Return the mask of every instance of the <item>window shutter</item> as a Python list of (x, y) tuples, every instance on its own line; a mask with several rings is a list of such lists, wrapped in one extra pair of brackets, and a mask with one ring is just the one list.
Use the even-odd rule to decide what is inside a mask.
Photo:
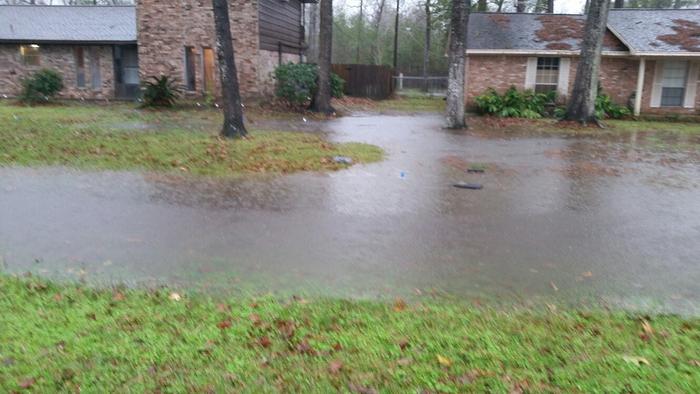
[(696, 62), (689, 62), (689, 68), (686, 88), (684, 102), (684, 108), (694, 108), (695, 106), (697, 86), (698, 84), (698, 68), (700, 67), (700, 63)]
[(528, 57), (527, 60), (527, 65), (525, 83), (524, 88), (527, 90), (534, 90), (535, 88), (537, 68), (537, 57)]
[(568, 97), (569, 88), (570, 66), (571, 61), (570, 58), (561, 58), (560, 61), (558, 82), (557, 89), (557, 94), (563, 98)]
[(659, 60), (655, 60), (655, 69), (651, 95), (650, 107), (657, 108), (661, 106), (662, 85), (663, 79), (663, 61)]

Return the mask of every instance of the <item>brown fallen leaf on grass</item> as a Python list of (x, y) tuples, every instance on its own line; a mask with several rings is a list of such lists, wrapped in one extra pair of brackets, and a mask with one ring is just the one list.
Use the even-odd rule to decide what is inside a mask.
[(439, 364), (444, 367), (449, 367), (452, 365), (452, 361), (448, 358), (440, 355), (437, 355), (437, 359)]
[(394, 311), (399, 312), (403, 311), (405, 310), (407, 306), (406, 302), (402, 299), (397, 299), (394, 303)]
[(286, 340), (290, 340), (295, 336), (296, 326), (294, 322), (287, 320), (279, 320), (275, 323), (280, 333)]
[(343, 368), (343, 364), (342, 361), (338, 360), (334, 360), (329, 363), (328, 370), (331, 374), (338, 374), (341, 370)]
[(58, 302), (62, 301), (63, 297), (60, 293), (56, 293), (58, 294), (55, 294), (53, 298), (54, 300), (54, 301)]
[(334, 351), (338, 352), (339, 350), (340, 352), (343, 348), (341, 344), (339, 343), (335, 343), (332, 347)]
[(555, 292), (557, 292), (559, 290), (555, 283), (552, 281), (550, 281), (550, 285)]
[(354, 384), (355, 383), (350, 383), (348, 386), (349, 391), (353, 393), (362, 394), (376, 394), (379, 392), (378, 391), (372, 388)]
[(224, 330), (230, 328), (232, 325), (232, 321), (229, 319), (225, 319), (227, 320), (222, 321), (217, 324), (217, 327), (222, 330)]
[(112, 299), (113, 301), (117, 301), (117, 302), (125, 300), (125, 296), (123, 293), (119, 292), (115, 292)]
[(296, 348), (296, 349), (299, 353), (312, 356), (317, 354), (317, 351), (314, 349), (312, 347), (309, 343), (308, 340), (304, 339)]
[(413, 361), (409, 358), (402, 358), (396, 361), (399, 366), (407, 366), (411, 364), (412, 362)]
[(650, 341), (654, 335), (654, 331), (650, 324), (647, 320), (642, 320), (641, 324), (642, 326), (642, 330), (643, 330), (640, 334), (640, 338), (645, 341)]
[(270, 347), (272, 343), (269, 337), (265, 336), (259, 338), (258, 343), (261, 347), (265, 348), (269, 348)]
[(689, 361), (689, 364), (696, 367), (700, 367), (700, 360), (694, 360), (696, 359)]
[(256, 327), (261, 325), (261, 319), (259, 315), (257, 314), (251, 314), (249, 317), (250, 320), (254, 327), (255, 325)]
[(22, 381), (19, 383), (20, 388), (24, 389), (28, 389), (32, 387), (36, 382), (37, 381), (33, 378), (27, 378)]
[(408, 339), (401, 339), (398, 343), (399, 346), (401, 350), (404, 350), (410, 346), (410, 343)]

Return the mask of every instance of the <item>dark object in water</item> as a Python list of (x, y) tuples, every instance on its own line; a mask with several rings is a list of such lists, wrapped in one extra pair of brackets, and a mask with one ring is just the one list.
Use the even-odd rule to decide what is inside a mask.
[(480, 190), (483, 189), (483, 185), (480, 184), (460, 182), (453, 185), (454, 187), (462, 189), (476, 190)]
[(466, 171), (469, 173), (485, 173), (485, 169), (483, 168), (470, 168)]

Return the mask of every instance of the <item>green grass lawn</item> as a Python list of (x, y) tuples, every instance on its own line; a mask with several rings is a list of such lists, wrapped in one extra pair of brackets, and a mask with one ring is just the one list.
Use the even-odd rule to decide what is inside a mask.
[(392, 303), (295, 298), (279, 300), (272, 297), (218, 300), (198, 295), (174, 294), (166, 290), (98, 290), (72, 285), (58, 285), (32, 278), (0, 277), (0, 391), (67, 392), (274, 392), (462, 392), (697, 393), (700, 389), (700, 319), (671, 316), (645, 316), (597, 311), (585, 312), (523, 309), (499, 310), (438, 300), (410, 303)]
[[(364, 163), (381, 160), (383, 153), (380, 148), (368, 144), (352, 143), (336, 144), (328, 142), (321, 135), (293, 132), (264, 131), (252, 129), (249, 138), (234, 141), (219, 138), (217, 134), (223, 119), (219, 111), (187, 109), (156, 111), (137, 109), (131, 104), (116, 104), (104, 106), (77, 103), (29, 108), (2, 103), (0, 109), (0, 164), (29, 166), (60, 165), (90, 169), (174, 171), (203, 175), (224, 176), (258, 172), (283, 173), (312, 170), (333, 170), (345, 167), (332, 161), (333, 156), (349, 156), (356, 162)], [(251, 124), (255, 119), (270, 116), (251, 111)]]

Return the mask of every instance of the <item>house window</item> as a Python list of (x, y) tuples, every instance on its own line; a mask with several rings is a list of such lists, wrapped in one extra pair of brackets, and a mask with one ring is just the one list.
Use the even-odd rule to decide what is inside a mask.
[(196, 62), (195, 47), (185, 47), (185, 69), (186, 87), (188, 91), (196, 91), (196, 73), (195, 60)]
[(209, 94), (213, 94), (215, 87), (215, 61), (214, 50), (211, 48), (203, 48), (203, 60), (204, 86), (205, 92)]
[(560, 63), (560, 59), (551, 57), (541, 57), (537, 59), (537, 67), (535, 87), (535, 91), (539, 93), (540, 92), (556, 91), (558, 86)]
[(76, 47), (74, 50), (75, 63), (76, 67), (76, 84), (78, 88), (83, 88), (86, 86), (85, 63), (84, 48), (80, 47)]
[(99, 52), (98, 48), (90, 48), (90, 68), (91, 82), (91, 86), (93, 90), (101, 90), (102, 86)]
[(20, 52), (22, 60), (24, 65), (31, 66), (40, 66), (40, 46), (35, 44), (29, 45), (20, 45)]
[(685, 95), (685, 90), (688, 72), (688, 61), (666, 61), (663, 66), (662, 83), (661, 106), (666, 107), (678, 107), (683, 106)]

